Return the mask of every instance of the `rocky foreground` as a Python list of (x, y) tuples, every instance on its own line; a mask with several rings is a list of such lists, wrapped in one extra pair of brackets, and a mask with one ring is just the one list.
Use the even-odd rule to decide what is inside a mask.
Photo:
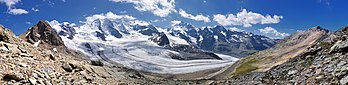
[[(268, 70), (264, 71), (258, 71), (258, 69), (264, 69), (262, 68), (254, 68), (254, 69), (239, 75), (235, 75), (227, 80), (222, 80), (215, 83), (222, 84), (285, 84), (316, 85), (318, 84), (323, 85), (344, 85), (348, 84), (348, 53), (347, 55), (348, 49), (348, 27), (344, 27), (339, 30), (333, 33), (326, 31), (325, 35), (319, 35), (321, 36), (314, 44), (302, 51), (298, 50), (301, 53), (289, 59), (286, 62), (276, 65)], [(315, 27), (321, 29), (316, 29), (316, 31), (321, 31), (326, 30), (319, 27)], [(263, 58), (254, 57), (252, 56), (248, 58), (262, 59)], [(303, 38), (312, 38), (310, 37), (298, 37), (298, 39)], [(247, 64), (251, 65), (256, 62), (250, 62)], [(293, 40), (283, 41), (284, 42), (290, 42)], [(290, 37), (286, 39), (292, 39), (295, 37)], [(259, 53), (265, 53), (264, 51)], [(269, 62), (268, 60), (263, 62)], [(266, 58), (271, 58), (269, 57), (263, 57)], [(306, 35), (311, 35), (310, 33)], [(240, 66), (244, 64), (243, 62)]]

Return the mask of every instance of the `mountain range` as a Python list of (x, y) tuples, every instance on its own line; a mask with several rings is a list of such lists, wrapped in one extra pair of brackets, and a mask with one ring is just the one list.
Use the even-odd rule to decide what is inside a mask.
[(101, 19), (97, 18), (86, 22), (79, 26), (65, 22), (61, 23), (54, 21), (49, 22), (45, 21), (40, 21), (26, 32), (18, 36), (14, 35), (11, 30), (0, 26), (0, 41), (1, 63), (0, 67), (5, 70), (0, 72), (2, 78), (1, 83), (12, 84), (94, 84), (184, 84), (347, 84), (348, 79), (347, 72), (348, 62), (346, 58), (347, 48), (347, 31), (348, 27), (344, 27), (334, 33), (319, 26), (313, 27), (307, 30), (295, 33), (281, 40), (267, 38), (267, 37), (250, 33), (229, 30), (222, 26), (206, 27), (198, 28), (190, 24), (179, 21), (175, 23), (169, 28), (161, 28), (142, 21), (131, 19)]
[(95, 37), (102, 41), (107, 41), (114, 40), (111, 38), (123, 39), (131, 37), (145, 37), (150, 40), (156, 42), (158, 45), (163, 46), (172, 47), (176, 45), (186, 45), (190, 47), (212, 52), (228, 55), (239, 58), (252, 54), (260, 50), (266, 49), (272, 46), (277, 43), (280, 39), (272, 39), (265, 36), (260, 35), (256, 35), (252, 33), (236, 31), (229, 29), (219, 25), (212, 27), (207, 26), (199, 28), (194, 26), (191, 24), (180, 21), (173, 22), (170, 28), (163, 28), (155, 26), (143, 21), (129, 19), (125, 18), (117, 19), (107, 19), (109, 18), (101, 19), (96, 19), (86, 22), (80, 26), (70, 26), (69, 23), (64, 24), (56, 22), (52, 22), (52, 26), (57, 32), (60, 36), (65, 37), (71, 40), (78, 34), (89, 34), (88, 37)]

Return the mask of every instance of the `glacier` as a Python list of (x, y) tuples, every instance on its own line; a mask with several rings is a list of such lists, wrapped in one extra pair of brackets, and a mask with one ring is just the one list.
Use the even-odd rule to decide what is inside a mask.
[[(231, 56), (220, 54), (213, 53), (222, 59), (205, 59), (183, 60), (173, 59), (172, 56), (186, 56), (179, 52), (167, 48), (167, 46), (161, 46), (154, 42), (149, 39), (153, 36), (148, 33), (149, 31), (150, 34), (163, 33), (168, 37), (170, 43), (168, 46), (179, 45), (190, 45), (190, 43), (183, 39), (179, 37), (171, 35), (170, 32), (162, 28), (156, 27), (147, 22), (139, 20), (133, 17), (129, 16), (118, 15), (108, 12), (110, 13), (91, 16), (86, 18), (86, 20), (79, 26), (67, 22), (61, 23), (57, 21), (53, 21), (49, 22), (55, 30), (59, 33), (65, 44), (69, 49), (75, 50), (82, 53), (87, 55), (90, 59), (95, 60), (103, 60), (108, 63), (113, 64), (120, 64), (126, 67), (140, 71), (162, 74), (183, 74), (212, 69), (220, 69), (229, 65), (230, 65), (239, 60), (239, 59)], [(197, 40), (196, 38), (191, 40)]]

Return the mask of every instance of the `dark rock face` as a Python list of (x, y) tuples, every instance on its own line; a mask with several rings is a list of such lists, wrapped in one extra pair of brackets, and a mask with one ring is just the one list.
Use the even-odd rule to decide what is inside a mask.
[(154, 34), (159, 34), (160, 32), (152, 25), (144, 26), (140, 26), (136, 25), (134, 28), (135, 30), (139, 30), (140, 33), (144, 35), (152, 36)]
[(168, 38), (164, 33), (160, 33), (159, 36), (160, 36), (159, 41), (160, 41), (158, 45), (169, 45), (170, 43)]
[(76, 33), (76, 30), (72, 27), (69, 25), (63, 25), (61, 26), (62, 30), (62, 32), (61, 30), (58, 34), (63, 36), (67, 36), (68, 39), (73, 39)]
[(106, 41), (106, 39), (104, 38), (106, 38), (104, 34), (100, 32), (96, 31), (96, 36), (100, 38), (101, 40)]
[(21, 38), (25, 40), (30, 43), (35, 43), (40, 41), (46, 44), (54, 46), (64, 46), (64, 43), (57, 33), (52, 28), (46, 21), (39, 21), (38, 24), (37, 24), (32, 27), (25, 33), (21, 35)]
[(113, 25), (115, 24), (111, 23), (113, 22), (107, 19), (101, 19), (103, 20), (98, 19), (96, 20), (94, 20), (93, 23), (100, 31), (101, 34), (106, 35), (111, 35), (117, 38), (122, 38), (123, 36), (118, 29), (115, 29)]
[(150, 40), (151, 40), (161, 46), (168, 45), (170, 44), (170, 42), (168, 38), (165, 33), (161, 33), (157, 34), (157, 35), (150, 38)]

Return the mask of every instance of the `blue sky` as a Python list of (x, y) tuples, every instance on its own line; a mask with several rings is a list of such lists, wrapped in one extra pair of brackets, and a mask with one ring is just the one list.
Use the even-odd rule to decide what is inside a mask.
[[(17, 34), (23, 33), (30, 27), (35, 24), (40, 20), (56, 20), (60, 22), (69, 22), (78, 24), (88, 16), (104, 13), (111, 12), (118, 15), (127, 15), (132, 16), (140, 20), (146, 21), (161, 27), (169, 27), (172, 20), (177, 20), (191, 23), (197, 27), (207, 26), (222, 25), (226, 27), (251, 32), (258, 34), (263, 34), (270, 37), (281, 38), (299, 30), (304, 30), (318, 25), (333, 31), (347, 25), (348, 21), (348, 11), (346, 11), (347, 7), (345, 5), (348, 1), (342, 0), (332, 1), (334, 0), (144, 0), (140, 1), (134, 0), (34, 0), (0, 0), (0, 24), (12, 30)], [(228, 15), (234, 15), (229, 17)]]

